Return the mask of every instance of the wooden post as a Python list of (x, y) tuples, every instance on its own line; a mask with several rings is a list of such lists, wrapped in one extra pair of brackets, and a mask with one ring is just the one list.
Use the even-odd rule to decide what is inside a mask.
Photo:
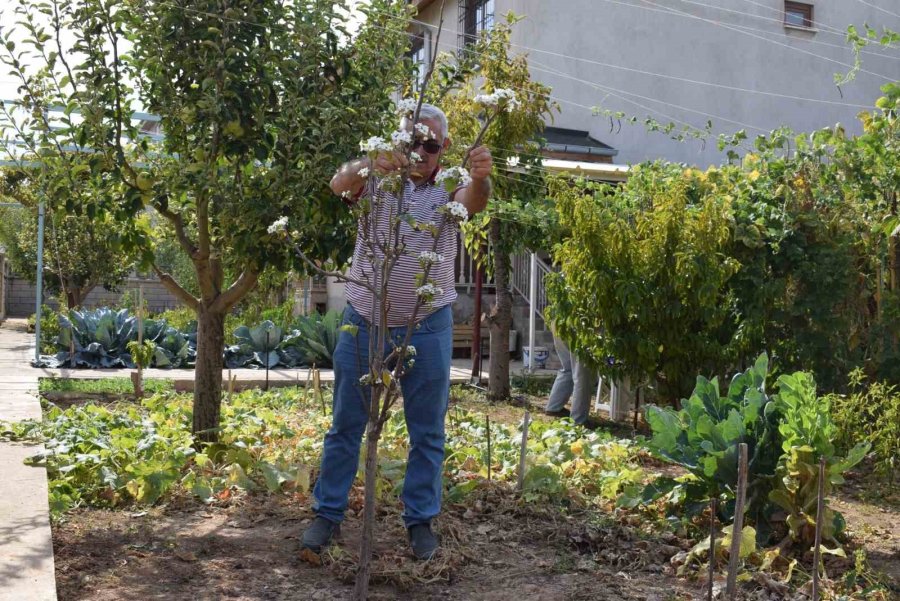
[(519, 467), (517, 490), (521, 493), (523, 489), (526, 465), (526, 459), (527, 443), (530, 420), (530, 413), (526, 409), (523, 419)]
[(265, 383), (265, 391), (269, 391), (269, 366), (270, 338), (270, 333), (268, 330), (266, 333), (266, 347), (265, 360), (266, 364)]
[(746, 443), (740, 443), (738, 447), (738, 469), (735, 513), (732, 528), (732, 538), (729, 557), (729, 564), (726, 588), (726, 596), (733, 600), (736, 593), (736, 581), (739, 564), (743, 525), (743, 518), (746, 495), (748, 463), (748, 447)]
[(813, 564), (812, 601), (819, 601), (819, 588), (821, 552), (821, 540), (824, 515), (824, 505), (826, 466), (825, 456), (820, 459), (818, 478), (817, 505)]
[[(138, 343), (142, 348), (143, 342), (144, 321), (143, 312), (143, 285), (141, 284), (138, 291), (137, 322), (138, 320)], [(135, 383), (135, 391), (136, 395), (139, 399), (143, 397), (143, 366), (138, 363), (137, 370), (137, 379)]]
[(489, 415), (485, 415), (486, 423), (487, 445), (487, 478), (489, 482), (492, 480), (492, 459), (491, 438), (491, 434), (490, 419)]
[(636, 387), (635, 392), (635, 403), (633, 421), (633, 427), (634, 435), (636, 436), (638, 425), (638, 419), (640, 403), (640, 387)]
[(713, 601), (713, 593), (715, 569), (715, 531), (717, 508), (717, 497), (715, 494), (710, 501), (710, 508), (711, 512), (710, 521), (710, 538), (708, 581), (708, 588), (707, 601)]

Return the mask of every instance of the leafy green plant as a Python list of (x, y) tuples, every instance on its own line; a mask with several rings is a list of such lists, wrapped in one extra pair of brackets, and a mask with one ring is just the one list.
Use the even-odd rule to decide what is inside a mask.
[[(779, 454), (777, 421), (773, 401), (766, 392), (766, 379), (768, 372), (768, 357), (763, 353), (751, 368), (733, 378), (725, 395), (721, 395), (717, 378), (709, 380), (699, 375), (693, 394), (683, 402), (681, 411), (649, 405), (646, 415), (653, 434), (648, 446), (656, 456), (685, 468), (693, 476), (685, 482), (663, 477), (643, 488), (632, 487), (620, 501), (620, 505), (633, 505), (655, 499), (678, 488), (676, 496), (686, 499), (692, 512), (700, 511), (710, 497), (723, 495), (733, 499), (737, 480), (738, 443), (747, 443), (749, 460), (747, 510), (752, 515), (761, 515), (765, 507)], [(729, 519), (734, 507), (726, 505), (722, 513)]]
[(295, 329), (284, 338), (278, 349), (283, 362), (288, 365), (314, 365), (326, 368), (332, 366), (332, 357), (337, 341), (342, 315), (340, 311), (332, 310), (323, 315), (315, 313), (305, 316), (298, 316), (293, 323)]
[(135, 365), (142, 368), (146, 368), (150, 366), (155, 354), (156, 346), (152, 341), (148, 341), (138, 342), (137, 340), (128, 342), (127, 347), (129, 353)]
[[(130, 380), (124, 377), (83, 379), (67, 378), (57, 378), (40, 378), (39, 383), (39, 392), (74, 392), (89, 393), (126, 394), (131, 392), (132, 384)], [(167, 379), (149, 378), (144, 380), (145, 391), (151, 393), (173, 391), (173, 381)]]
[[(56, 358), (59, 365), (96, 368), (126, 367), (131, 368), (134, 364), (127, 348), (127, 343), (137, 338), (137, 320), (125, 309), (115, 312), (107, 308), (99, 308), (94, 310), (76, 311), (69, 311), (67, 316), (59, 315), (60, 333), (55, 340), (58, 351)], [(70, 354), (70, 348), (75, 352)]]
[(832, 394), (827, 396), (836, 428), (836, 447), (845, 452), (860, 442), (869, 441), (872, 445), (876, 473), (887, 478), (888, 486), (895, 486), (897, 471), (900, 467), (900, 389), (882, 382), (865, 383), (865, 376), (860, 369), (851, 374), (852, 392), (846, 395)]
[(258, 366), (271, 368), (279, 365), (280, 357), (276, 350), (281, 342), (283, 330), (270, 321), (265, 321), (253, 328), (242, 325), (235, 329), (234, 334), (236, 345), (229, 347), (225, 350), (225, 365), (229, 368), (236, 368), (250, 366)]
[[(857, 443), (843, 458), (837, 454), (834, 443), (837, 436), (837, 425), (831, 416), (829, 397), (816, 397), (816, 384), (811, 374), (800, 372), (781, 376), (778, 381), (778, 393), (775, 398), (776, 408), (780, 415), (779, 428), (783, 453), (779, 461), (777, 486), (769, 495), (769, 499), (788, 513), (786, 520), (791, 538), (807, 546), (811, 545), (815, 538), (817, 498), (819, 479), (819, 461), (824, 459), (826, 466), (826, 478), (824, 485), (826, 499), (834, 486), (844, 482), (842, 474), (862, 460), (871, 446), (868, 441)], [(826, 505), (822, 530), (823, 540), (834, 541), (844, 528), (843, 517)]]
[[(41, 354), (49, 355), (56, 352), (56, 346), (55, 339), (59, 334), (60, 330), (59, 317), (56, 311), (46, 305), (42, 305), (41, 310)], [(31, 314), (27, 319), (27, 328), (28, 332), (35, 332), (36, 314)]]

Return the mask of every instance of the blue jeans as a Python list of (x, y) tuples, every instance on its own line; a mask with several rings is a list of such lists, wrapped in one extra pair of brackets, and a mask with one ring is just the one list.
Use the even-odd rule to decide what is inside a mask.
[[(445, 418), (448, 405), (453, 326), (451, 309), (449, 305), (439, 309), (415, 325), (410, 344), (416, 348), (415, 363), (401, 380), (404, 414), (410, 441), (406, 473), (401, 498), (404, 506), (403, 517), (406, 527), (428, 522), (440, 512), (445, 436)], [(346, 332), (340, 332), (333, 359), (335, 378), (332, 427), (326, 435), (320, 473), (313, 492), (313, 507), (317, 514), (334, 522), (342, 522), (347, 505), (349, 491), (358, 470), (361, 441), (366, 428), (369, 388), (360, 384), (359, 379), (368, 372), (369, 325), (349, 304), (344, 313), (343, 323), (358, 326), (356, 336)], [(403, 341), (407, 327), (389, 328), (389, 338), (394, 341)]]

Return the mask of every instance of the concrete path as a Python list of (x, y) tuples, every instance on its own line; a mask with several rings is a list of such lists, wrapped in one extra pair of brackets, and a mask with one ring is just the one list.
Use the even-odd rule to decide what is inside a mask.
[[(56, 599), (54, 560), (49, 515), (47, 477), (45, 468), (24, 465), (24, 459), (42, 450), (41, 445), (26, 445), (0, 441), (0, 601), (52, 601)], [(33, 335), (25, 333), (25, 320), (10, 320), (0, 325), (0, 421), (10, 422), (25, 419), (41, 419), (41, 408), (36, 394), (39, 370), (32, 369), (29, 364), (33, 354)]]

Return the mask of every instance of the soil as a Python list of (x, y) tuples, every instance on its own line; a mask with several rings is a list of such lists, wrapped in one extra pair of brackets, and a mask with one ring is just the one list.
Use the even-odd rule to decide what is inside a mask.
[[(79, 510), (53, 528), (59, 600), (202, 599), (268, 600), (349, 598), (352, 590), (352, 568), (361, 526), (353, 507), (361, 505), (360, 491), (355, 489), (350, 512), (337, 545), (323, 557), (323, 565), (314, 565), (300, 558), (298, 537), (312, 516), (307, 497), (248, 496), (234, 501), (227, 507), (210, 507), (185, 499), (148, 511)], [(577, 518), (560, 518), (558, 513), (522, 511), (510, 497), (493, 501), (507, 507), (501, 513), (491, 509), (489, 498), (476, 500), (474, 509), (451, 505), (436, 523), (444, 548), (440, 557), (430, 562), (417, 562), (411, 557), (396, 507), (381, 514), (371, 599), (520, 601), (524, 600), (666, 600), (699, 598), (696, 590), (661, 571), (667, 555), (681, 550), (666, 542), (645, 540), (618, 526), (592, 526)]]

